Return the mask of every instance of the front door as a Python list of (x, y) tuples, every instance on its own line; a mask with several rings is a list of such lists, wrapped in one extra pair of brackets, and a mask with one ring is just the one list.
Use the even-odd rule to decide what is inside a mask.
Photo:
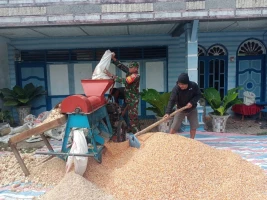
[[(17, 84), (23, 87), (28, 83), (32, 83), (35, 87), (39, 86), (43, 86), (43, 90), (47, 91), (46, 64), (43, 62), (37, 62), (27, 63), (23, 62), (25, 63), (18, 63), (16, 64), (17, 72)], [(42, 112), (47, 111), (47, 96), (41, 96), (31, 102), (31, 113), (36, 116), (37, 116)]]
[(265, 59), (263, 55), (258, 55), (256, 56), (252, 56), (238, 57), (237, 68), (237, 86), (241, 86), (246, 91), (253, 92), (256, 96), (256, 100), (264, 101), (265, 99), (265, 78), (265, 69), (264, 67)]

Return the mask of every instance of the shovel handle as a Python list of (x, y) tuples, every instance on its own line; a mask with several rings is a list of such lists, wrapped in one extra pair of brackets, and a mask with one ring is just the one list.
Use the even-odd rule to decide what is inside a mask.
[[(136, 137), (145, 133), (157, 126), (163, 122), (167, 120), (167, 118), (162, 118), (162, 119), (152, 124), (144, 129), (140, 131), (135, 134)], [(183, 111), (189, 107), (186, 106), (184, 107), (183, 107), (177, 110), (170, 114), (170, 117), (172, 117), (176, 114)]]

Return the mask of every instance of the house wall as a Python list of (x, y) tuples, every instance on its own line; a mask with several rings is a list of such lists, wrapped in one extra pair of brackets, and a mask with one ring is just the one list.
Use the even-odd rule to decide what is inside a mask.
[(266, 17), (267, 15), (267, 6), (266, 1), (250, 0), (170, 0), (105, 0), (103, 1), (97, 0), (19, 0), (0, 0), (0, 27), (31, 26), (56, 25), (97, 24), (109, 23), (161, 21), (165, 20), (176, 21), (199, 19), (232, 19)]
[[(15, 48), (21, 50), (42, 50), (47, 49), (51, 50), (56, 49), (64, 49), (87, 48), (104, 48), (108, 49), (114, 47), (127, 47), (164, 46), (168, 46), (168, 54), (167, 61), (168, 65), (167, 70), (167, 76), (168, 78), (166, 87), (169, 92), (173, 87), (177, 79), (179, 73), (186, 71), (185, 66), (185, 40), (184, 36), (178, 37), (172, 37), (168, 35), (159, 35), (157, 36), (134, 36), (100, 37), (81, 37), (44, 39), (30, 39), (12, 40), (11, 44), (8, 48), (9, 67), (10, 79), (10, 87), (16, 86), (15, 61), (14, 63)], [(13, 112), (14, 117), (17, 118), (17, 113)]]
[[(9, 87), (10, 83), (9, 75), (8, 58), (7, 44), (8, 40), (5, 39), (0, 37), (0, 70), (1, 68), (0, 75), (0, 89), (5, 87)], [(0, 99), (0, 108), (2, 107), (2, 103)]]
[(10, 78), (10, 82), (13, 87), (16, 83), (14, 59), (14, 46), (18, 49), (23, 50), (60, 49), (90, 48), (103, 48), (122, 47), (155, 46), (168, 46), (168, 90), (171, 90), (177, 80), (178, 74), (185, 71), (185, 41), (184, 36), (179, 37), (163, 36), (131, 36), (109, 37), (82, 37), (64, 38), (42, 39), (32, 39), (16, 40), (12, 40), (12, 46), (9, 46), (9, 56)]
[[(15, 85), (16, 81), (14, 59), (14, 48), (21, 50), (59, 49), (89, 48), (91, 48), (131, 47), (159, 45), (168, 45), (168, 80), (167, 85), (168, 91), (171, 91), (177, 80), (179, 74), (186, 71), (185, 60), (185, 36), (183, 35), (179, 37), (172, 37), (167, 35), (149, 36), (127, 36), (105, 37), (80, 37), (64, 38), (42, 39), (22, 39), (12, 40), (8, 50), (8, 59), (10, 82), (11, 87)], [(203, 46), (207, 49), (214, 44), (221, 44), (226, 47), (228, 54), (228, 89), (235, 87), (236, 85), (236, 53), (239, 46), (245, 39), (254, 38), (261, 40), (266, 46), (267, 40), (267, 35), (265, 31), (248, 31), (246, 32), (225, 32), (222, 34), (221, 32), (199, 33), (198, 36), (198, 44)], [(234, 56), (235, 62), (230, 62), (229, 58)], [(4, 75), (4, 79), (6, 80), (8, 76)]]
[[(171, 91), (177, 80), (177, 76), (182, 72), (186, 72), (185, 61), (185, 39), (184, 35), (178, 38), (165, 35), (159, 35), (157, 36), (139, 36), (93, 37), (58, 38), (48, 39), (20, 39), (12, 40), (8, 48), (8, 61), (10, 81), (10, 87), (14, 86), (16, 82), (15, 66), (14, 62), (15, 48), (21, 50), (62, 49), (89, 48), (101, 48), (124, 47), (131, 47), (161, 45), (168, 46), (168, 78), (167, 85), (168, 91)], [(214, 44), (221, 44), (228, 50), (228, 89), (235, 87), (236, 85), (236, 53), (239, 46), (245, 39), (254, 38), (261, 40), (266, 46), (267, 38), (267, 34), (263, 31), (248, 31), (246, 32), (225, 32), (222, 34), (221, 32), (205, 33), (198, 33), (198, 44), (203, 46), (207, 49)], [(229, 57), (235, 57), (235, 62), (230, 62)], [(201, 115), (201, 107), (199, 112)], [(206, 112), (210, 112), (209, 108)]]
[[(244, 40), (251, 38), (255, 38), (261, 41), (266, 45), (267, 41), (267, 32), (265, 31), (249, 31), (245, 32), (229, 32), (203, 33), (199, 33), (199, 40), (198, 44), (204, 46), (207, 51), (209, 47), (214, 44), (221, 44), (226, 48), (228, 52), (228, 89), (230, 89), (236, 87), (236, 54), (239, 46)], [(235, 61), (232, 63), (229, 59), (231, 57), (235, 57)]]

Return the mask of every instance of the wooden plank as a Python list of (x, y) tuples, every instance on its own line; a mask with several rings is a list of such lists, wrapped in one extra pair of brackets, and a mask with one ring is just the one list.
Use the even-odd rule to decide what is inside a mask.
[(11, 144), (10, 146), (16, 158), (19, 163), (19, 164), (21, 167), (26, 177), (27, 176), (30, 174), (25, 164), (18, 151), (15, 144)]
[(46, 131), (57, 127), (63, 125), (66, 121), (66, 116), (62, 116), (62, 117), (52, 121), (39, 126), (23, 132), (10, 138), (8, 143), (10, 144), (8, 145), (15, 144), (24, 140), (31, 137), (31, 136), (35, 135), (39, 135)]
[(43, 133), (40, 135), (43, 140), (43, 141), (47, 147), (50, 151), (54, 151), (51, 145)]

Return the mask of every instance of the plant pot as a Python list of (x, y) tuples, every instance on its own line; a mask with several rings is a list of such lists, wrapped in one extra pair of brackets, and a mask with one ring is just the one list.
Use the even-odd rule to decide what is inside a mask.
[[(173, 117), (169, 119), (159, 125), (158, 126), (158, 131), (160, 132), (169, 133), (171, 125), (173, 121)], [(161, 120), (163, 118), (161, 117), (156, 116), (157, 121)]]
[(0, 123), (0, 136), (4, 136), (10, 133), (11, 131), (10, 125), (6, 122), (2, 123)]
[(212, 130), (215, 132), (221, 133), (225, 132), (226, 123), (228, 118), (229, 118), (230, 115), (228, 114), (223, 116), (215, 115), (211, 113), (208, 114), (212, 117)]
[(23, 125), (24, 123), (24, 118), (30, 114), (31, 110), (31, 106), (20, 106), (16, 108), (18, 109), (17, 110), (19, 118), (19, 125)]

